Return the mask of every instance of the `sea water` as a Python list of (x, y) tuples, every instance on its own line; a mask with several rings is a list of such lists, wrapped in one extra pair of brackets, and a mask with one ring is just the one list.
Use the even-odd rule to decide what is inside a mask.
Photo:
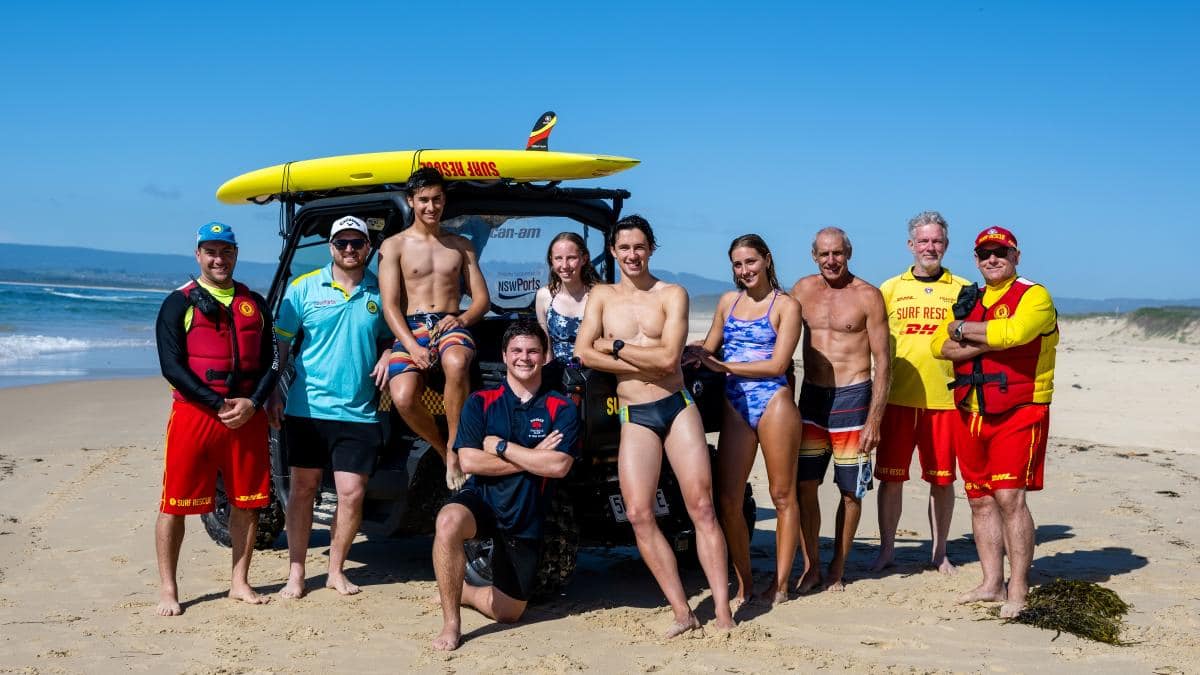
[(170, 290), (57, 285), (37, 283), (0, 282), (0, 388), (69, 380), (156, 376), (159, 372), (154, 335), (154, 323), (159, 307)]

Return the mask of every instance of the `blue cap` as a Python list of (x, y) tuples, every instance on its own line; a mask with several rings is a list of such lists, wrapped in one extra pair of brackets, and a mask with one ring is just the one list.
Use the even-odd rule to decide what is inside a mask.
[(202, 226), (198, 229), (197, 240), (197, 245), (204, 242), (214, 241), (218, 241), (230, 244), (236, 247), (237, 243), (232, 228), (229, 226), (219, 222), (213, 221)]

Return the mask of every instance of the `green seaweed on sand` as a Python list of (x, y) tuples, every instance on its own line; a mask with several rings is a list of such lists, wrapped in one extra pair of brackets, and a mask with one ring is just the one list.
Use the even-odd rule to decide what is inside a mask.
[(1057, 579), (1031, 589), (1027, 597), (1026, 607), (1015, 617), (1005, 621), (1020, 623), (1058, 632), (1054, 639), (1063, 631), (1088, 639), (1114, 645), (1129, 644), (1120, 640), (1121, 620), (1131, 607), (1113, 591), (1091, 582)]

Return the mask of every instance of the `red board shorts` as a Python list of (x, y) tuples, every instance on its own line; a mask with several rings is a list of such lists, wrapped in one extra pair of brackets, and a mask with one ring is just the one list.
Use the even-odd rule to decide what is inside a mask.
[(978, 498), (1002, 489), (1022, 489), (1033, 491), (1042, 490), (1049, 418), (1049, 406), (1040, 404), (1023, 405), (1000, 415), (981, 415), (964, 411), (960, 413), (959, 441), (957, 445), (959, 466), (968, 498)]
[(954, 448), (960, 422), (960, 413), (957, 409), (935, 410), (888, 404), (881, 423), (881, 439), (877, 451), (875, 477), (881, 481), (902, 482), (910, 478), (909, 468), (911, 464), (914, 447), (918, 450), (923, 479), (932, 485), (951, 485), (956, 479)]
[(257, 411), (247, 423), (232, 431), (220, 421), (215, 411), (206, 406), (175, 400), (167, 426), (163, 486), (160, 508), (161, 513), (177, 515), (203, 514), (213, 511), (217, 472), (221, 473), (230, 504), (244, 510), (265, 507), (269, 502), (270, 467), (267, 418), (262, 410)]

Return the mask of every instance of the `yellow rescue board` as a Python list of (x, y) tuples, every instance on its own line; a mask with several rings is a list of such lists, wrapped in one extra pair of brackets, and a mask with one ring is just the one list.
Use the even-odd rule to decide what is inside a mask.
[(415, 169), (426, 166), (437, 168), (447, 180), (485, 181), (506, 179), (519, 182), (573, 180), (609, 176), (637, 165), (639, 160), (625, 157), (591, 154), (497, 149), (487, 150), (430, 149), (357, 154), (299, 161), (273, 166), (243, 174), (224, 183), (217, 191), (218, 201), (234, 204), (256, 201), (291, 193), (330, 190), (405, 182)]

